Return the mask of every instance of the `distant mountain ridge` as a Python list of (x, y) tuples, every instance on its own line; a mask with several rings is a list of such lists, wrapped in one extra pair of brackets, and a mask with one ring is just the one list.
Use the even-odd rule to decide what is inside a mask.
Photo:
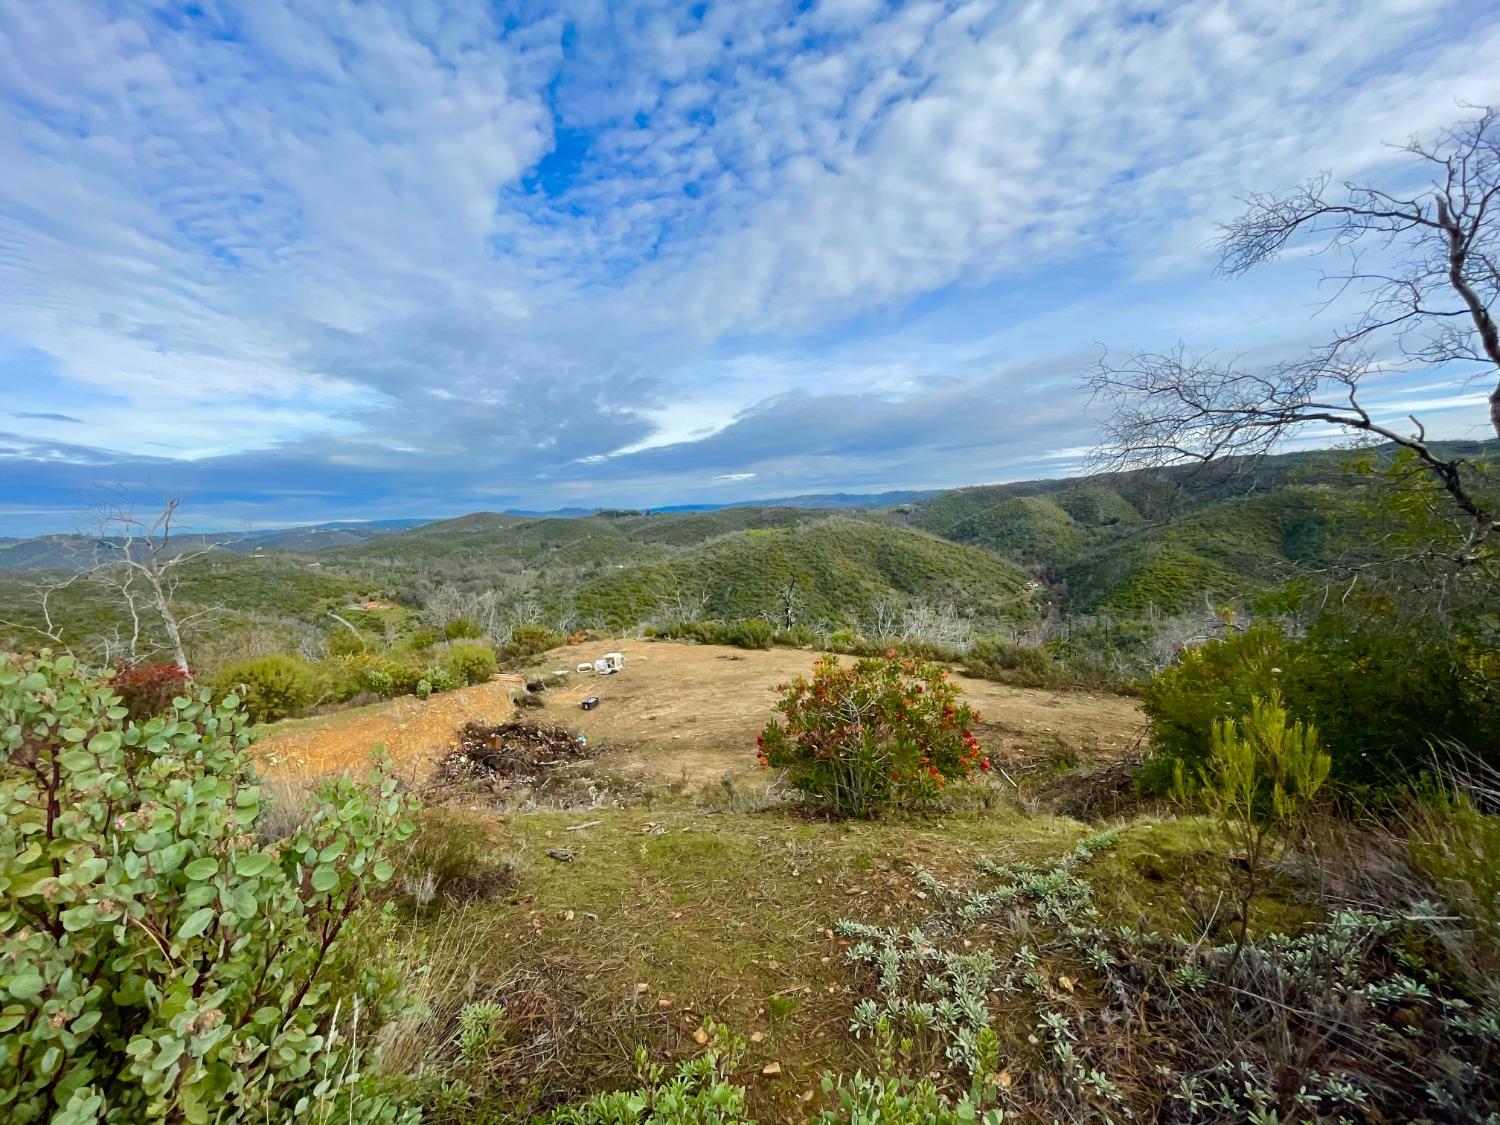
[(613, 511), (632, 511), (660, 513), (708, 512), (739, 508), (862, 509), (877, 509), (918, 502), (939, 495), (944, 489), (894, 490), (875, 493), (856, 493), (850, 492), (820, 493), (719, 503), (675, 504), (644, 506), (637, 508), (592, 508), (572, 507), (548, 510), (505, 509), (502, 514), (531, 518), (580, 518)]
[[(177, 553), (194, 551), (213, 543), (221, 544), (224, 550), (235, 553), (252, 553), (263, 550), (312, 551), (360, 543), (376, 535), (408, 530), (430, 521), (423, 519), (389, 519), (369, 521), (337, 521), (299, 527), (216, 532), (189, 532), (175, 537)], [(92, 563), (96, 537), (79, 534), (53, 534), (24, 539), (0, 538), (0, 571), (65, 570), (83, 569)]]

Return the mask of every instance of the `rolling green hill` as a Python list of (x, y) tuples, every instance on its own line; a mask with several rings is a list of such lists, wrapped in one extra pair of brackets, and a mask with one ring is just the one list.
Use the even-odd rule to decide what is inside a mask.
[(605, 513), (579, 517), (524, 517), (482, 513), (436, 522), (405, 532), (385, 536), (330, 554), (345, 559), (408, 561), (468, 556), (535, 566), (549, 563), (569, 567), (589, 563), (613, 564), (703, 542), (724, 535), (756, 528), (784, 527), (828, 518), (828, 512), (785, 508), (736, 508), (711, 511), (644, 515)]
[[(327, 614), (367, 596), (396, 601), (398, 607), (353, 618), (382, 644), (407, 636), (440, 603), (488, 620), (626, 629), (691, 616), (730, 622), (754, 617), (828, 628), (870, 628), (876, 609), (949, 606), (980, 629), (1034, 620), (1039, 612), (1130, 621), (1249, 599), (1285, 581), (1349, 559), (1372, 534), (1359, 524), (1369, 481), (1348, 475), (1343, 451), (1317, 451), (1252, 462), (963, 488), (875, 512), (747, 506), (704, 511), (610, 511), (575, 517), (478, 513), (414, 527), (332, 525), (250, 536), (185, 568), (179, 598), (188, 613), (212, 607), (219, 645), (226, 650), (268, 631), (313, 648), (344, 627)], [(0, 641), (23, 642), (38, 619), (32, 569), (55, 566), (86, 540), (53, 536), (0, 544)], [(125, 628), (127, 615), (105, 588), (81, 581), (53, 599), (70, 636), (106, 637)], [(1494, 452), (1494, 443), (1449, 443), (1443, 452), (1471, 457)]]
[(703, 604), (705, 616), (734, 620), (762, 616), (781, 617), (790, 599), (798, 621), (838, 627), (867, 619), (882, 598), (896, 595), (935, 604), (953, 603), (967, 617), (989, 621), (1026, 619), (1032, 615), (1026, 575), (1015, 566), (986, 553), (916, 532), (845, 517), (834, 517), (794, 526), (752, 529), (716, 539), (665, 562), (631, 567), (584, 582), (576, 591), (575, 606), (585, 620), (597, 617), (617, 627), (644, 621), (680, 599)]
[(1150, 525), (1109, 541), (1061, 569), (1068, 607), (1074, 611), (1136, 617), (1153, 610), (1170, 613), (1256, 593), (1331, 562), (1347, 545), (1349, 515), (1333, 492), (1314, 486), (1288, 486), (1272, 493), (1223, 501), (1192, 511), (1176, 520)]
[[(321, 626), (326, 614), (366, 595), (366, 583), (287, 555), (244, 556), (225, 551), (184, 563), (180, 572), (181, 581), (174, 600), (181, 618), (195, 617), (192, 634), (211, 632), (226, 641), (226, 650), (249, 629), (260, 628), (289, 636), (302, 626)], [(129, 636), (133, 626), (124, 603), (115, 591), (81, 578), (49, 598), (52, 619), (68, 644), (97, 649), (105, 638)], [(50, 580), (46, 575), (0, 573), (0, 647), (42, 643), (34, 628), (45, 624), (36, 584)], [(160, 626), (149, 612), (142, 612), (142, 626), (148, 636)]]

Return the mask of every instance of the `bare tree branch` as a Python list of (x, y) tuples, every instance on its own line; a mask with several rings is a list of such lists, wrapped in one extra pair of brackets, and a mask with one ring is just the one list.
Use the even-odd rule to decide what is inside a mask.
[(211, 608), (181, 618), (176, 607), (176, 595), (181, 579), (181, 567), (220, 548), (232, 540), (200, 540), (195, 548), (179, 546), (177, 521), (181, 498), (167, 498), (160, 513), (148, 520), (136, 516), (125, 496), (114, 492), (100, 504), (93, 534), (95, 561), (88, 573), (96, 580), (114, 589), (131, 617), (133, 630), (128, 652), (132, 659), (140, 658), (141, 612), (145, 607), (159, 619), (174, 661), (185, 675), (190, 671), (183, 638), (185, 625), (217, 611)]
[[(1475, 365), (1490, 382), (1488, 423), (1500, 438), (1500, 334), (1494, 315), (1500, 288), (1500, 116), (1486, 108), (1476, 118), (1446, 130), (1427, 146), (1414, 140), (1402, 149), (1432, 176), (1430, 188), (1412, 197), (1321, 175), (1282, 195), (1251, 194), (1244, 216), (1222, 229), (1218, 269), (1233, 277), (1274, 258), (1293, 243), (1311, 243), (1315, 253), (1347, 252), (1351, 268), (1332, 276), (1337, 296), (1356, 288), (1366, 296), (1365, 311), (1322, 347), (1302, 359), (1257, 370), (1179, 348), (1167, 353), (1138, 352), (1121, 364), (1102, 360), (1088, 381), (1095, 399), (1109, 406), (1098, 457), (1107, 467), (1155, 466), (1262, 455), (1299, 430), (1320, 424), (1407, 449), (1441, 489), (1465, 529), (1455, 561), (1468, 566), (1497, 538), (1497, 522), (1470, 463), (1436, 453), (1419, 418), (1410, 432), (1378, 419), (1363, 405), (1359, 392), (1369, 377), (1390, 367), (1371, 358), (1395, 350), (1397, 367)], [(1360, 263), (1360, 247), (1372, 241), (1381, 256), (1382, 268), (1367, 271)]]

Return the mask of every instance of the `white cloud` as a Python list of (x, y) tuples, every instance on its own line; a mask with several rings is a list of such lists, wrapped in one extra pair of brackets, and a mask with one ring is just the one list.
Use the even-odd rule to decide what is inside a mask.
[[(1207, 281), (1205, 243), (1245, 189), (1282, 185), (1328, 166), (1353, 176), (1389, 160), (1383, 144), (1452, 120), (1459, 102), (1500, 101), (1500, 14), (1453, 0), (1264, 0), (1138, 4), (826, 0), (807, 9), (761, 0), (708, 4), (699, 20), (668, 4), (572, 4), (505, 25), (488, 5), (268, 0), (206, 4), (200, 17), (134, 0), (0, 6), (0, 341), (42, 357), (0, 361), (0, 378), (27, 386), (26, 411), (82, 416), (96, 446), (206, 458), (272, 446), (377, 473), (448, 473), (478, 496), (497, 481), (545, 496), (583, 487), (577, 468), (640, 464), (669, 450), (679, 476), (637, 479), (669, 491), (697, 456), (726, 482), (804, 472), (830, 483), (872, 477), (866, 446), (788, 461), (767, 431), (764, 449), (719, 440), (794, 395), (813, 413), (842, 400), (866, 407), (892, 472), (920, 472), (931, 448), (897, 418), (976, 386), (1083, 418), (1070, 380), (1097, 339), (1126, 347), (1180, 334), (1205, 347), (1276, 348), (1312, 335), (1306, 262), (1230, 293)], [(1033, 457), (1028, 416), (996, 411), (972, 440)], [(36, 437), (81, 443), (83, 426), (19, 419)], [(1087, 439), (1071, 428), (1053, 446)]]

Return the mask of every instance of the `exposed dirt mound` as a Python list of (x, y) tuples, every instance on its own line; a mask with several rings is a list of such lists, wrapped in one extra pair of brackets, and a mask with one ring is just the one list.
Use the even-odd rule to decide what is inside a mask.
[(371, 750), (379, 746), (389, 755), (402, 779), (415, 787), (429, 777), (434, 762), (454, 745), (454, 731), (467, 721), (498, 722), (514, 714), (512, 695), (524, 690), (519, 676), (500, 676), (489, 682), (436, 694), (425, 700), (409, 696), (372, 706), (272, 725), (255, 749), (268, 776), (275, 778), (308, 778), (345, 770), (362, 775), (369, 767)]
[(545, 774), (556, 767), (592, 758), (599, 752), (588, 745), (585, 738), (559, 725), (525, 718), (515, 718), (495, 725), (469, 721), (458, 731), (458, 746), (439, 761), (434, 780), (439, 783), (484, 782), (499, 779), (511, 786), (536, 787)]

